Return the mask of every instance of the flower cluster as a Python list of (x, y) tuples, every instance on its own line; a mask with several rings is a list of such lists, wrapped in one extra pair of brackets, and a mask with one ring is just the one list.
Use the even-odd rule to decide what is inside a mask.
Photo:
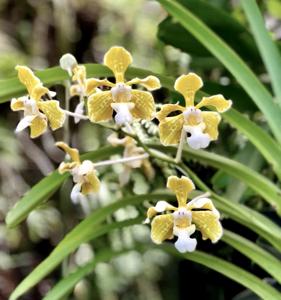
[[(176, 81), (174, 87), (185, 98), (185, 106), (174, 104), (163, 104), (157, 114), (153, 96), (151, 92), (161, 87), (159, 79), (154, 75), (126, 80), (125, 74), (132, 61), (132, 55), (122, 47), (111, 47), (104, 57), (104, 65), (111, 70), (114, 76), (114, 83), (108, 78), (87, 78), (87, 71), (85, 65), (79, 65), (74, 57), (70, 54), (65, 54), (60, 60), (60, 67), (68, 72), (69, 78), (66, 82), (67, 95), (78, 96), (79, 102), (74, 112), (69, 111), (69, 99), (66, 99), (65, 109), (61, 108), (58, 100), (54, 100), (55, 93), (44, 87), (42, 83), (28, 67), (22, 66), (16, 66), (19, 80), (26, 87), (28, 95), (11, 100), (11, 109), (15, 111), (23, 111), (23, 117), (16, 128), (16, 133), (30, 127), (30, 138), (36, 138), (45, 132), (49, 123), (51, 130), (55, 130), (63, 126), (67, 117), (72, 116), (77, 124), (81, 119), (88, 120), (94, 123), (112, 121), (117, 125), (113, 128), (123, 134), (121, 138), (115, 133), (108, 137), (108, 142), (113, 146), (124, 146), (123, 158), (94, 163), (88, 160), (81, 161), (78, 149), (70, 147), (66, 142), (57, 142), (56, 145), (66, 153), (65, 161), (61, 163), (58, 170), (62, 174), (66, 172), (71, 173), (74, 184), (70, 197), (73, 203), (85, 203), (90, 194), (98, 192), (100, 187), (100, 182), (97, 176), (96, 167), (118, 163), (122, 163), (124, 167), (119, 179), (121, 186), (128, 183), (133, 169), (142, 168), (149, 181), (153, 179), (155, 172), (149, 159), (149, 155), (146, 151), (147, 147), (135, 133), (133, 123), (143, 121), (150, 122), (156, 117), (159, 121), (159, 128), (160, 142), (164, 145), (179, 145), (175, 162), (180, 161), (185, 139), (190, 147), (194, 149), (207, 148), (210, 143), (218, 138), (218, 126), (221, 120), (221, 114), (231, 107), (231, 101), (226, 99), (221, 95), (216, 95), (209, 97), (203, 97), (196, 105), (195, 100), (195, 94), (203, 85), (201, 78), (193, 73), (180, 76)], [(180, 252), (195, 251), (197, 239), (189, 237), (198, 229), (202, 234), (203, 238), (215, 242), (222, 236), (222, 229), (219, 219), (220, 215), (209, 198), (205, 195), (195, 198), (187, 203), (187, 198), (194, 187), (192, 181), (186, 177), (178, 178), (174, 176), (169, 176), (167, 185), (176, 195), (178, 203), (176, 207), (164, 201), (159, 201), (155, 206), (148, 209), (147, 216), (147, 222), (152, 218), (151, 229), (151, 238), (157, 244), (177, 236), (176, 247)], [(202, 107), (212, 107), (217, 111), (202, 111)], [(67, 130), (67, 122), (64, 129)]]

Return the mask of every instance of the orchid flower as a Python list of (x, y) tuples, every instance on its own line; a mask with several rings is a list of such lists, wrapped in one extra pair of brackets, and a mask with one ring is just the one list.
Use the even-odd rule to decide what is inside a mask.
[(152, 180), (155, 174), (154, 170), (151, 164), (147, 158), (148, 156), (142, 147), (138, 147), (135, 140), (131, 137), (127, 136), (123, 138), (118, 138), (117, 134), (113, 132), (107, 139), (109, 143), (113, 146), (120, 146), (120, 145), (124, 147), (123, 156), (124, 160), (131, 157), (140, 157), (140, 160), (129, 161), (123, 164), (124, 168), (123, 172), (120, 174), (119, 179), (121, 186), (123, 186), (129, 182), (131, 173), (133, 169), (139, 168), (143, 167), (146, 177), (150, 180)]
[(79, 122), (81, 118), (77, 117), (80, 115), (84, 115), (85, 107), (85, 97), (89, 97), (92, 94), (98, 91), (96, 84), (96, 79), (87, 79), (87, 75), (85, 66), (78, 64), (74, 56), (68, 53), (62, 56), (60, 60), (60, 64), (61, 68), (67, 71), (72, 78), (73, 83), (70, 88), (70, 96), (79, 96), (79, 102), (74, 111), (74, 115), (72, 116), (78, 115), (74, 119), (75, 123)]
[(51, 129), (55, 130), (62, 127), (65, 119), (65, 115), (64, 111), (60, 108), (58, 100), (43, 100), (42, 97), (47, 94), (51, 98), (56, 94), (48, 90), (48, 88), (44, 87), (41, 82), (28, 67), (22, 66), (17, 66), (16, 69), (18, 72), (18, 77), (21, 83), (25, 85), (29, 95), (18, 98), (11, 99), (11, 109), (14, 111), (24, 111), (24, 116), (18, 124), (15, 131), (19, 132), (23, 130), (28, 127), (30, 127), (30, 134), (31, 138), (35, 138), (41, 135), (46, 131), (48, 122), (49, 122)]
[[(156, 116), (160, 122), (159, 127), (160, 140), (163, 145), (175, 145), (179, 144), (177, 158), (177, 160), (180, 160), (184, 139), (186, 138), (188, 144), (191, 148), (196, 149), (205, 148), (209, 146), (210, 142), (216, 140), (218, 137), (218, 126), (221, 120), (221, 117), (219, 113), (223, 113), (230, 108), (232, 104), (232, 100), (227, 100), (220, 94), (208, 97), (203, 97), (199, 103), (195, 105), (194, 102), (195, 93), (203, 86), (203, 82), (199, 76), (193, 73), (188, 73), (190, 74), (180, 76), (176, 81), (174, 86), (175, 90), (182, 94), (185, 100), (185, 107), (178, 104), (167, 104), (163, 106)], [(213, 106), (218, 112), (208, 111), (200, 111), (203, 106)], [(172, 116), (169, 114), (179, 112), (179, 114)]]
[(66, 143), (62, 142), (57, 142), (56, 145), (67, 153), (70, 157), (72, 161), (70, 162), (62, 162), (59, 167), (59, 173), (62, 174), (68, 171), (72, 176), (75, 184), (72, 190), (71, 195), (71, 199), (74, 203), (85, 202), (86, 196), (92, 193), (98, 192), (100, 187), (100, 182), (96, 174), (96, 171), (92, 162), (88, 160), (81, 162), (78, 149), (73, 148), (69, 147)]
[[(187, 199), (190, 192), (196, 188), (190, 178), (184, 177), (179, 178), (175, 176), (169, 176), (167, 183), (167, 187), (175, 193), (178, 204), (178, 208), (165, 201), (158, 201), (155, 207), (150, 207), (147, 212), (146, 224), (153, 218), (151, 225), (151, 238), (154, 243), (161, 244), (164, 240), (171, 239), (175, 236), (177, 236), (177, 240), (175, 244), (176, 249), (181, 253), (194, 251), (197, 244), (197, 239), (189, 237), (197, 230), (201, 232), (203, 240), (210, 239), (214, 244), (222, 237), (223, 231), (220, 221), (219, 222), (220, 215), (218, 211), (214, 206), (211, 199), (207, 198), (206, 195), (199, 196), (188, 202)], [(157, 216), (157, 213), (166, 213)]]
[(135, 78), (129, 81), (126, 81), (124, 75), (128, 67), (132, 62), (132, 58), (130, 53), (122, 47), (113, 47), (104, 55), (104, 64), (110, 69), (111, 69), (115, 77), (115, 84), (105, 79), (101, 80), (97, 79), (96, 80), (92, 79), (91, 84), (96, 87), (104, 86), (110, 88), (110, 90), (92, 94), (88, 99), (88, 112), (90, 121), (94, 122), (107, 121), (112, 119), (114, 110), (116, 112), (115, 119), (116, 124), (119, 125), (130, 124), (135, 119), (143, 119), (150, 120), (154, 117), (155, 109), (154, 99), (150, 92), (134, 89), (131, 86), (135, 84), (141, 85), (150, 91), (160, 88), (160, 82), (158, 78), (154, 76), (149, 76), (143, 79)]

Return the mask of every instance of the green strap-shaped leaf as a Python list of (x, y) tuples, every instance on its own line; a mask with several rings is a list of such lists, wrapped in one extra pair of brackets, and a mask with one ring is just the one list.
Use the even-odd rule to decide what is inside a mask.
[[(47, 199), (61, 186), (63, 182), (69, 175), (68, 173), (61, 175), (56, 171), (55, 171), (48, 176), (44, 178), (31, 188), (23, 197), (8, 213), (5, 220), (8, 227), (13, 227), (17, 225), (27, 217), (29, 213)], [(114, 147), (108, 146), (100, 149), (87, 154), (81, 156), (82, 160), (86, 159), (97, 160), (103, 159), (107, 157), (118, 153), (122, 150), (121, 147)]]
[(249, 258), (267, 272), (281, 284), (281, 261), (265, 250), (256, 244), (241, 236), (233, 232), (224, 229), (224, 234), (222, 240)]
[[(92, 213), (72, 230), (68, 233), (47, 258), (36, 267), (33, 272), (28, 275), (18, 286), (11, 295), (10, 299), (15, 300), (35, 285), (55, 268), (71, 253), (81, 244), (90, 240), (95, 232), (95, 230), (99, 228), (99, 224), (105, 220), (107, 216), (119, 209), (128, 205), (137, 205), (146, 200), (154, 201), (165, 200), (170, 201), (175, 200), (175, 196), (167, 193), (163, 194), (155, 194), (134, 196), (125, 198), (100, 209)], [(250, 209), (246, 209), (241, 205), (218, 198), (214, 201), (219, 210), (235, 220), (246, 226), (254, 228), (266, 239), (272, 238), (271, 239), (276, 240), (274, 233), (279, 230), (279, 237), (280, 235), (280, 229), (277, 225), (271, 224), (269, 219), (266, 223), (266, 218), (260, 214)], [(276, 244), (280, 243), (280, 238), (277, 238)]]
[(273, 41), (271, 37), (264, 24), (265, 22), (263, 18), (255, 0), (248, 0), (246, 1), (241, 1), (241, 4), (244, 11), (248, 20), (253, 34), (261, 55), (265, 65), (267, 69), (271, 79), (273, 89), (279, 105), (281, 105), (281, 68), (281, 56), (279, 50), (276, 45)]
[(265, 282), (258, 278), (254, 275), (220, 258), (198, 251), (191, 253), (181, 254), (176, 251), (173, 247), (166, 245), (161, 246), (165, 251), (170, 253), (180, 258), (184, 258), (203, 265), (220, 273), (243, 285), (252, 290), (252, 291), (263, 299), (272, 299), (281, 300), (281, 294), (277, 290), (270, 286), (265, 284)]
[(188, 31), (202, 43), (214, 56), (218, 58), (233, 75), (257, 105), (264, 114), (273, 133), (279, 142), (281, 144), (281, 111), (280, 107), (276, 104), (271, 95), (251, 70), (232, 49), (188, 9), (174, 0), (158, 0), (168, 12), (172, 16)]
[[(252, 242), (234, 233), (225, 230), (222, 240), (236, 249), (245, 255), (274, 277), (276, 280), (281, 281), (281, 264), (279, 260)], [(131, 250), (132, 249), (125, 249), (114, 253), (112, 250), (104, 250), (97, 254), (95, 258), (76, 270), (75, 271), (59, 281), (47, 294), (42, 300), (58, 300), (70, 293), (78, 282), (91, 273), (99, 262), (103, 262), (108, 261)], [(139, 218), (135, 219), (119, 222), (103, 226), (96, 230), (96, 234), (91, 238), (94, 239), (114, 229), (124, 228), (126, 226), (130, 226), (139, 222)], [(136, 247), (132, 250), (144, 249), (142, 245), (140, 247)], [(263, 282), (264, 286), (263, 286), (267, 291), (268, 285)], [(252, 285), (250, 284), (251, 287), (247, 286), (248, 288), (253, 289)], [(246, 286), (244, 280), (242, 285)]]

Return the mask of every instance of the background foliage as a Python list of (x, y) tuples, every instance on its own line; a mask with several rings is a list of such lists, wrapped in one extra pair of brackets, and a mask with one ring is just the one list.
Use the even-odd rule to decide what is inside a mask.
[[(193, 0), (127, 1), (90, 1), (54, 1), (1, 1), (0, 70), (1, 125), (0, 166), (0, 214), (2, 221), (0, 229), (0, 297), (5, 300), (25, 277), (30, 275), (13, 293), (14, 298), (34, 286), (22, 299), (41, 299), (47, 294), (46, 299), (73, 299), (183, 299), (189, 298), (226, 299), (260, 299), (254, 293), (265, 299), (279, 299), (281, 275), (280, 264), (280, 218), (276, 210), (281, 211), (280, 181), (281, 171), (280, 125), (281, 120), (280, 69), (280, 29), (281, 7), (277, 0), (259, 2), (258, 8), (253, 1)], [(122, 45), (132, 52), (135, 66), (143, 69), (129, 69), (128, 77), (146, 73), (145, 69), (161, 74), (164, 88), (155, 94), (156, 102), (177, 101), (178, 97), (172, 90), (173, 78), (192, 70), (204, 78), (204, 92), (210, 94), (220, 93), (234, 101), (234, 109), (224, 115), (219, 141), (206, 151), (192, 151), (188, 149), (184, 152), (184, 163), (176, 167), (172, 161), (164, 161), (154, 156), (152, 160), (157, 176), (153, 182), (148, 182), (141, 171), (135, 171), (128, 186), (120, 189), (118, 181), (121, 166), (101, 169), (102, 191), (90, 201), (88, 209), (75, 206), (68, 200), (72, 182), (54, 172), (63, 157), (52, 144), (63, 136), (62, 130), (33, 141), (24, 133), (16, 136), (13, 132), (19, 117), (10, 111), (8, 100), (24, 91), (15, 78), (15, 64), (26, 64), (36, 69), (55, 66), (63, 53), (70, 52), (82, 63), (100, 63), (105, 52), (111, 45)], [(210, 190), (216, 205), (223, 215), (223, 225), (226, 230), (222, 241), (217, 244), (199, 243), (199, 251), (179, 257), (168, 244), (158, 249), (150, 243), (148, 227), (140, 225), (146, 206), (160, 198), (172, 199), (164, 189), (167, 176), (177, 173), (179, 169), (193, 178), (199, 190)], [(71, 123), (73, 144), (92, 159), (97, 160), (120, 154), (121, 148), (103, 148), (110, 130), (84, 122), (78, 127)], [(52, 86), (63, 99), (62, 80), (67, 77), (63, 71), (55, 68), (38, 73), (44, 82)], [(137, 129), (150, 148), (173, 154), (174, 149), (161, 147), (153, 137), (156, 131), (156, 125), (143, 124)], [(89, 76), (105, 76), (111, 74), (103, 66), (89, 64), (87, 68)], [(73, 110), (78, 99), (72, 99)], [(21, 197), (19, 204), (10, 210)], [(64, 238), (63, 243), (54, 248)], [(36, 266), (46, 258), (42, 265)]]

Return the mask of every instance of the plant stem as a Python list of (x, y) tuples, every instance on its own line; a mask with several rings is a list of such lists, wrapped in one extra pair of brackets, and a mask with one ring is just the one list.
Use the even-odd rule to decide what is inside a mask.
[(79, 114), (73, 112), (67, 111), (69, 110), (64, 110), (65, 114), (72, 117), (80, 118), (82, 120), (87, 120), (89, 119), (88, 116)]
[(125, 163), (134, 161), (138, 160), (142, 160), (146, 158), (148, 158), (149, 155), (146, 152), (145, 154), (137, 156), (132, 157), (124, 158), (113, 160), (109, 160), (103, 161), (96, 163), (94, 163), (94, 167), (98, 167), (110, 165), (121, 163)]
[(177, 164), (178, 163), (181, 161), (183, 147), (186, 134), (187, 133), (183, 130), (185, 129), (182, 129), (181, 134), (180, 140), (176, 156), (175, 160)]

